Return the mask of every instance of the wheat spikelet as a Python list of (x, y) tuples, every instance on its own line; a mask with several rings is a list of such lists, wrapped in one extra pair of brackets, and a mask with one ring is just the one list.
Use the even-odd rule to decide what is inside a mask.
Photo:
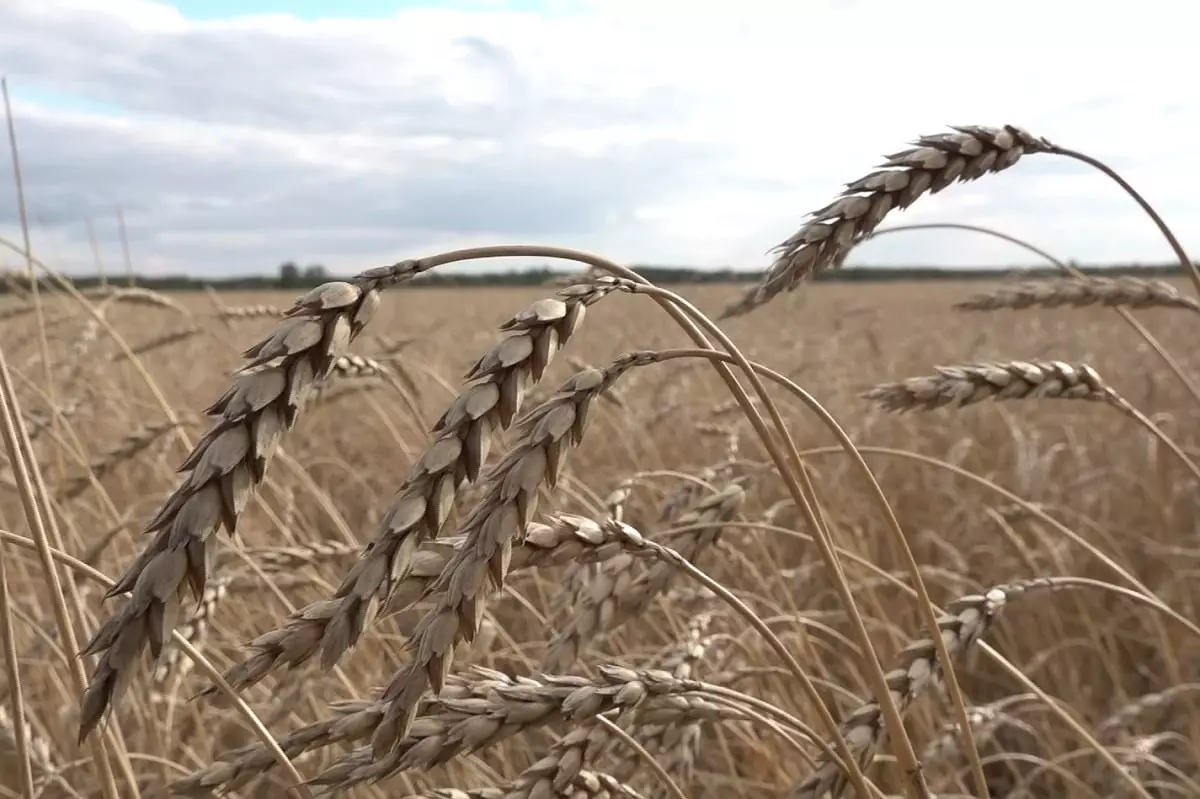
[(1096, 728), (1098, 736), (1103, 740), (1114, 740), (1128, 732), (1141, 716), (1154, 710), (1166, 708), (1180, 698), (1192, 694), (1200, 694), (1200, 683), (1192, 682), (1175, 685), (1161, 691), (1143, 695), (1122, 707), (1103, 720)]
[(871, 400), (886, 411), (930, 410), (943, 407), (960, 407), (989, 400), (1000, 401), (1026, 399), (1063, 399), (1105, 402), (1116, 407), (1124, 407), (1124, 403), (1092, 367), (1056, 361), (1012, 361), (941, 367), (936, 367), (936, 375), (909, 378), (899, 382), (879, 385), (862, 394), (863, 398)]
[(1000, 309), (1057, 308), (1067, 307), (1078, 308), (1095, 305), (1136, 309), (1157, 308), (1175, 308), (1200, 313), (1200, 301), (1182, 294), (1172, 285), (1164, 281), (1124, 277), (1115, 279), (1087, 277), (1062, 279), (1044, 282), (1028, 282), (1013, 286), (1007, 286), (981, 293), (954, 305), (955, 309), (967, 311), (988, 311)]
[[(557, 720), (576, 725), (603, 713), (620, 713), (635, 707), (655, 708), (664, 724), (697, 717), (697, 713), (727, 715), (702, 698), (680, 695), (703, 692), (703, 683), (677, 680), (666, 672), (603, 665), (597, 669), (599, 680), (574, 677), (544, 677), (513, 689), (496, 688), (500, 702), (457, 702), (456, 709), (467, 712), (469, 722), (465, 725), (457, 714), (451, 715), (451, 723), (421, 724), (428, 716), (415, 719), (410, 734), (383, 758), (377, 760), (371, 746), (357, 748), (312, 780), (312, 784), (327, 787), (326, 796), (368, 781), (378, 780), (412, 768), (428, 768), (458, 756), (490, 745), (519, 732)], [(425, 733), (433, 727), (437, 740)]]
[[(461, 483), (476, 480), (486, 457), (491, 429), (509, 427), (519, 407), (526, 380), (538, 381), (558, 348), (572, 336), (583, 318), (586, 308), (613, 290), (609, 285), (601, 283), (564, 290), (561, 299), (541, 300), (508, 321), (501, 329), (510, 333), (472, 367), (467, 376), (469, 384), (434, 426), (435, 440), (413, 466), (406, 481), (395, 494), (375, 536), (342, 581), (332, 600), (313, 603), (292, 613), (278, 629), (258, 639), (277, 653), (288, 652), (286, 663), (293, 668), (320, 651), (323, 668), (331, 668), (358, 639), (397, 584), (402, 583), (422, 542), (437, 537), (447, 518)], [(228, 676), (243, 685), (261, 680), (266, 654), (253, 646), (248, 660), (234, 667)]]
[(875, 172), (848, 184), (838, 199), (813, 214), (797, 233), (775, 248), (776, 258), (761, 280), (725, 309), (721, 319), (745, 314), (839, 262), (860, 239), (872, 232), (893, 209), (905, 209), (926, 193), (935, 194), (957, 182), (966, 182), (1012, 167), (1023, 155), (1048, 151), (1050, 143), (1016, 127), (952, 126), (954, 132), (919, 137), (911, 148), (888, 156)]
[[(1054, 581), (1046, 579), (1033, 579), (993, 587), (986, 594), (965, 596), (951, 603), (937, 624), (951, 656), (959, 656), (983, 637), (1011, 602), (1029, 593), (1054, 588)], [(885, 676), (893, 700), (903, 712), (932, 685), (941, 681), (942, 670), (933, 641), (926, 636), (907, 645), (898, 656), (899, 664)], [(884, 740), (883, 714), (876, 701), (868, 701), (850, 715), (841, 728), (842, 736), (864, 770), (868, 767)], [(845, 774), (836, 762), (822, 758), (817, 768), (790, 792), (789, 799), (837, 799), (848, 785)]]
[[(206, 586), (200, 601), (178, 628), (178, 632), (191, 644), (199, 648), (203, 643), (215, 612), (217, 608), (228, 595), (233, 575), (222, 575), (211, 580)], [(162, 685), (173, 673), (181, 678), (190, 672), (193, 664), (191, 659), (181, 655), (181, 651), (171, 638), (164, 649), (153, 671), (152, 680), (155, 685)]]
[(306, 567), (316, 566), (327, 562), (344, 560), (352, 557), (358, 553), (358, 547), (349, 543), (333, 541), (316, 541), (297, 546), (247, 549), (245, 555), (259, 565), (266, 574), (287, 573)]
[(231, 388), (206, 411), (217, 420), (179, 468), (190, 472), (145, 528), (156, 536), (105, 597), (132, 594), (122, 609), (106, 620), (83, 649), (83, 654), (100, 654), (88, 686), (80, 698), (80, 740), (85, 739), (129, 684), (138, 657), (148, 645), (154, 658), (159, 657), (181, 611), (184, 593), (189, 587), (196, 597), (203, 596), (207, 575), (206, 563), (213, 534), (222, 526), (232, 535), (253, 490), (262, 482), (269, 461), (286, 430), (293, 426), (312, 385), (324, 377), (330, 366), (371, 319), (384, 288), (409, 280), (425, 267), (414, 261), (366, 271), (349, 282), (327, 282), (299, 298), (284, 323), (244, 354), (250, 363), (234, 378)]
[[(639, 574), (634, 570), (636, 560), (626, 554), (607, 561), (570, 601), (572, 614), (548, 646), (542, 664), (543, 670), (559, 674), (574, 664), (586, 644), (597, 636), (611, 631), (646, 612), (658, 596), (669, 587), (677, 571), (670, 563), (654, 562)], [(722, 530), (721, 523), (729, 521), (742, 505), (746, 494), (740, 485), (732, 484), (706, 498), (676, 520), (678, 527), (697, 527), (668, 537), (664, 543), (674, 549), (686, 560), (693, 561), (718, 541)]]

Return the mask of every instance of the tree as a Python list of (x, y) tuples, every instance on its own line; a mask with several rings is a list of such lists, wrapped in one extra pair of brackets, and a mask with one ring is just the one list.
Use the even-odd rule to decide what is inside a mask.
[(300, 278), (300, 271), (298, 266), (292, 261), (284, 262), (279, 268), (280, 282), (284, 287), (291, 287), (298, 283)]
[(317, 264), (313, 264), (308, 266), (304, 269), (303, 276), (306, 282), (317, 283), (321, 283), (326, 282), (327, 278), (326, 271), (323, 265)]

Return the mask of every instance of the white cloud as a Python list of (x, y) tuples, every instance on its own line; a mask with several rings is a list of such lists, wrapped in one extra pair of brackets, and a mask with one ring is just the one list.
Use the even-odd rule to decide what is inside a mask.
[[(954, 124), (1015, 124), (1123, 168), (1195, 251), (1200, 245), (1200, 205), (1189, 184), (1199, 165), (1193, 141), (1200, 117), (1191, 78), (1187, 7), (1162, 0), (1128, 4), (905, 2), (898, 0), (746, 0), (708, 5), (671, 0), (547, 2), (542, 13), (505, 10), (500, 2), (474, 11), (403, 9), (386, 18), (302, 20), (273, 14), (200, 22), (148, 0), (10, 0), (0, 6), (0, 49), (13, 93), (37, 246), (59, 255), (73, 272), (90, 270), (84, 216), (95, 213), (110, 262), (118, 252), (111, 233), (113, 204), (125, 206), (138, 267), (149, 271), (244, 272), (271, 270), (282, 260), (320, 261), (343, 271), (465, 244), (527, 240), (581, 247), (627, 261), (762, 268), (765, 252), (850, 181), (916, 136)], [(1170, 254), (1152, 226), (1114, 184), (1083, 166), (1038, 155), (1009, 171), (922, 201), (890, 222), (992, 222), (1057, 254), (1085, 261), (1165, 260)], [(860, 253), (869, 262), (989, 264), (1021, 253), (972, 236), (916, 233), (883, 238)], [(15, 206), (0, 201), (0, 234), (14, 238)]]

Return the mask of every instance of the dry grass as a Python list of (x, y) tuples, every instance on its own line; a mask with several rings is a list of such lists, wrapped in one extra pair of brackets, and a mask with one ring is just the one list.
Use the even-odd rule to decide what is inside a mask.
[[(21, 682), (5, 677), (0, 716), (0, 797), (19, 796), (27, 779), (45, 797), (201, 794), (218, 788), (243, 797), (322, 795), (468, 797), (849, 797), (860, 770), (882, 795), (968, 796), (1019, 797), (1200, 796), (1200, 558), (1196, 474), (1200, 406), (1184, 377), (1200, 374), (1186, 285), (1073, 281), (1029, 288), (972, 283), (814, 284), (788, 295), (797, 275), (785, 273), (721, 326), (739, 352), (722, 357), (756, 402), (737, 403), (694, 337), (654, 303), (671, 299), (622, 279), (557, 289), (379, 289), (430, 264), (412, 262), (310, 293), (288, 317), (294, 296), (157, 297), (143, 292), (86, 298), (99, 315), (54, 292), (39, 315), (0, 303), (4, 353), (46, 495), (24, 494), (25, 473), (8, 457), (0, 467), (4, 618)], [(969, 149), (961, 164), (918, 152), (923, 178), (891, 192), (889, 206), (1014, 163), (1011, 153)], [(36, 542), (54, 520), (66, 597), (91, 683), (81, 703)], [(845, 257), (808, 228), (788, 245), (792, 267), (810, 274)], [(728, 307), (735, 289), (707, 285), (678, 291), (710, 319)], [(78, 739), (79, 728), (104, 744), (111, 783)], [(865, 235), (882, 219), (880, 193), (857, 227), (829, 240)], [(1131, 334), (1108, 305), (1134, 310), (1154, 344)], [(735, 362), (761, 363), (767, 403)], [(247, 704), (232, 705), (213, 675), (223, 673)], [(888, 737), (889, 715), (902, 713), (906, 734)], [(205, 656), (198, 669), (172, 631)], [(812, 407), (836, 417), (842, 440)], [(250, 718), (274, 735), (268, 748)]]

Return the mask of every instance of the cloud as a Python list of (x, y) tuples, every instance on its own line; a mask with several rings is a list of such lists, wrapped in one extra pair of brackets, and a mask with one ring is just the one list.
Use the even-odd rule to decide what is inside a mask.
[[(321, 18), (266, 14), (196, 20), (165, 4), (139, 0), (11, 0), (0, 7), (0, 50), (12, 89), (37, 251), (55, 254), (68, 271), (90, 270), (85, 219), (93, 214), (109, 261), (115, 254), (113, 208), (123, 206), (138, 269), (217, 274), (270, 271), (282, 260), (319, 261), (340, 272), (462, 245), (529, 240), (585, 248), (625, 261), (762, 268), (765, 251), (882, 155), (948, 123), (1017, 124), (1124, 168), (1183, 236), (1200, 228), (1200, 201), (1191, 189), (1200, 106), (1189, 101), (1188, 26), (1164, 24), (1180, 6), (1147, 0), (1134, 17), (1122, 6), (1045, 4), (1014, 0), (999, 8), (944, 2), (925, 3), (746, 0), (732, 5), (614, 0), (477, 5), (459, 9), (404, 8), (386, 16)], [(1163, 260), (1170, 253), (1118, 188), (1080, 164), (1039, 156), (1002, 175), (949, 189), (890, 221), (996, 224), (1057, 254), (1082, 260)], [(861, 249), (859, 261), (953, 264), (1002, 263), (1022, 256), (1004, 244), (970, 236), (916, 233), (885, 237)], [(0, 201), (0, 234), (16, 239), (16, 204)]]

